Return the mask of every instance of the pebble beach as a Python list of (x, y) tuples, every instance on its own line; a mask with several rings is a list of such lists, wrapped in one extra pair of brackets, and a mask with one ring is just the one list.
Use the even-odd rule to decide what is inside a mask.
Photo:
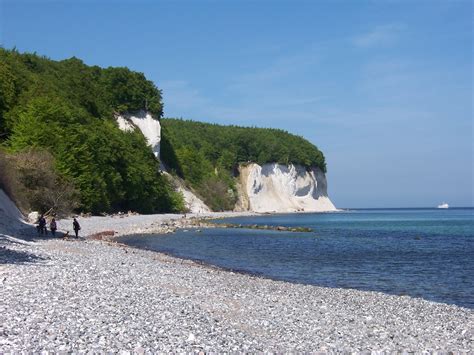
[[(468, 353), (474, 350), (474, 311), (470, 309), (408, 297), (347, 289), (328, 288), (277, 281), (229, 271), (149, 251), (135, 249), (110, 241), (91, 239), (21, 239), (14, 235), (0, 234), (1, 259), (0, 270), (0, 353), (49, 351), (56, 352), (202, 352), (347, 352), (376, 351), (440, 352), (451, 351)], [(83, 237), (112, 229), (115, 235), (138, 233), (169, 232), (172, 228), (186, 226), (190, 219), (179, 215), (94, 217), (80, 219)], [(60, 229), (68, 227), (70, 220), (59, 222)]]

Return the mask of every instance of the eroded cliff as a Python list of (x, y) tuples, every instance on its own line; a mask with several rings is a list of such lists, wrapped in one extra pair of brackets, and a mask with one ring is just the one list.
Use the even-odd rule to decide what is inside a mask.
[(155, 119), (150, 112), (142, 110), (132, 114), (126, 114), (115, 116), (120, 129), (124, 131), (133, 131), (137, 127), (138, 127), (146, 139), (154, 154), (158, 159), (160, 155), (161, 127), (159, 120)]
[(329, 198), (327, 192), (327, 182), (325, 174), (318, 168), (312, 168), (308, 169), (302, 166), (292, 164), (288, 165), (273, 163), (265, 164), (261, 166), (252, 162), (251, 164), (239, 166), (239, 200), (236, 207), (237, 210), (245, 210), (257, 212), (294, 212), (298, 211), (315, 212), (335, 211), (336, 209), (334, 205)]
[[(261, 166), (254, 163), (239, 166), (239, 175), (237, 179), (237, 187), (238, 199), (235, 210), (242, 211), (265, 212), (295, 212), (299, 211), (312, 212), (322, 212), (337, 210), (327, 195), (327, 181), (324, 172), (318, 167), (307, 168), (300, 165), (291, 164), (287, 165), (274, 163), (268, 163)], [(119, 127), (126, 132), (138, 128), (146, 138), (157, 159), (160, 153), (161, 129), (160, 123), (150, 113), (143, 111), (133, 114), (116, 116)], [(199, 213), (210, 211), (209, 207), (185, 185), (179, 178), (175, 184), (184, 197), (186, 207), (190, 212)], [(166, 171), (163, 165), (161, 170)]]
[(197, 196), (189, 189), (185, 185), (181, 180), (167, 173), (165, 167), (162, 163), (160, 157), (161, 127), (159, 120), (155, 119), (150, 112), (142, 111), (132, 114), (117, 115), (116, 119), (120, 129), (123, 131), (133, 131), (137, 128), (139, 129), (146, 139), (154, 154), (160, 161), (160, 168), (173, 182), (177, 189), (183, 196), (186, 209), (192, 213), (202, 213), (209, 212), (210, 208)]

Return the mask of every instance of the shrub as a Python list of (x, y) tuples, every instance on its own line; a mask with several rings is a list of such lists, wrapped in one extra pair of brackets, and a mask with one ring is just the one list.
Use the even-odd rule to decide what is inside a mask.
[(55, 214), (59, 216), (65, 216), (71, 213), (79, 205), (78, 194), (71, 182), (56, 173), (53, 156), (47, 151), (29, 149), (24, 151), (8, 155), (1, 153), (0, 163), (2, 170), (0, 181), (2, 186), (8, 194), (24, 212), (34, 210), (43, 213), (48, 213)]
[(231, 210), (234, 208), (236, 201), (236, 197), (234, 191), (230, 188), (229, 188), (228, 184), (221, 180), (216, 177), (212, 177), (201, 183), (197, 190), (199, 195), (203, 197), (205, 203), (214, 211), (226, 211)]

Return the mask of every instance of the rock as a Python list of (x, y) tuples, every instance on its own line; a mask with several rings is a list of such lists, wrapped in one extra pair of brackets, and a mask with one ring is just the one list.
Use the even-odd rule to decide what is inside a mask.
[(35, 211), (28, 213), (28, 222), (33, 224), (37, 222), (39, 218), (40, 215), (39, 212)]

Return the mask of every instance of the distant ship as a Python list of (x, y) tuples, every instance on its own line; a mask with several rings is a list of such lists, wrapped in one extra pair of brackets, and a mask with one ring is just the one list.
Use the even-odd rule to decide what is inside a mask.
[(441, 209), (445, 209), (449, 208), (449, 205), (445, 202), (443, 202), (443, 203), (437, 206), (437, 208)]

